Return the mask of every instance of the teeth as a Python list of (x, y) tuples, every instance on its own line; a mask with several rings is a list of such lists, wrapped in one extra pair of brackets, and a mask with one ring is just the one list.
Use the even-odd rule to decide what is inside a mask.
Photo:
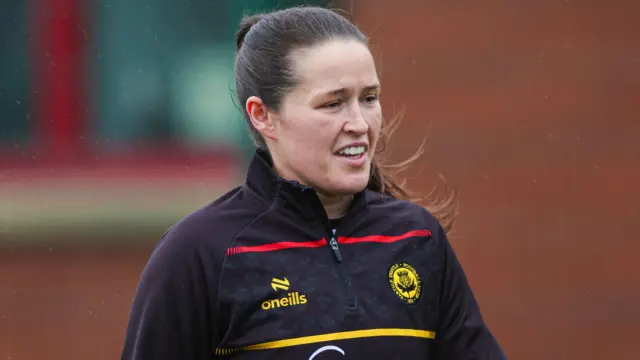
[(349, 156), (359, 155), (365, 152), (365, 146), (355, 146), (351, 147), (348, 147), (341, 150), (339, 152), (340, 155), (351, 155)]

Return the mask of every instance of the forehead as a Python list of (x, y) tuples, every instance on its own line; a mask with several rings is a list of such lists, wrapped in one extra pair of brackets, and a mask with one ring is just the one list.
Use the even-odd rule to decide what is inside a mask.
[(337, 39), (326, 42), (316, 46), (296, 50), (291, 55), (293, 69), (298, 82), (298, 90), (308, 92), (312, 95), (342, 88), (359, 88), (378, 84), (378, 78), (373, 57), (367, 46), (357, 41)]

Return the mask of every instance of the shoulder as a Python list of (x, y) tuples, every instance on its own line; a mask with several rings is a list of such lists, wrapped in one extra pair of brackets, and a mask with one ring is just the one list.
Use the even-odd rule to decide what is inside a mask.
[(436, 217), (427, 209), (423, 206), (414, 202), (398, 199), (367, 190), (367, 202), (370, 216), (392, 222), (401, 223), (406, 227), (412, 227), (416, 228), (427, 229), (434, 233), (440, 232), (441, 225)]
[(229, 191), (210, 203), (194, 211), (178, 221), (167, 230), (156, 245), (154, 252), (164, 248), (170, 248), (172, 252), (187, 254), (200, 253), (216, 257), (221, 261), (229, 245), (240, 232), (262, 213), (269, 209), (269, 204), (259, 200), (242, 185)]

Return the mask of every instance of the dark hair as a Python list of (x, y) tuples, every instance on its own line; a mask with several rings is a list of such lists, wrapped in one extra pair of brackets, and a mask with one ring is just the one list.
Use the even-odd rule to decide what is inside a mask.
[[(237, 52), (235, 62), (236, 94), (240, 104), (245, 104), (249, 96), (259, 96), (266, 106), (276, 111), (280, 108), (284, 95), (294, 87), (296, 83), (289, 56), (296, 49), (313, 46), (329, 40), (338, 38), (358, 41), (368, 46), (368, 38), (346, 17), (334, 11), (315, 6), (300, 6), (272, 12), (244, 17), (241, 21), (236, 37)], [(420, 155), (422, 148), (417, 154), (407, 161), (399, 165), (385, 166), (374, 159), (370, 180), (367, 189), (401, 199), (414, 199), (403, 183), (396, 181), (391, 170), (400, 170)], [(445, 230), (449, 231), (452, 227), (456, 212), (454, 201), (455, 195), (442, 202), (438, 202), (427, 207), (440, 221)], [(257, 147), (267, 150), (266, 143), (260, 134), (252, 125), (247, 113), (243, 112), (255, 143)], [(397, 127), (393, 125), (382, 129), (380, 151), (393, 131)]]

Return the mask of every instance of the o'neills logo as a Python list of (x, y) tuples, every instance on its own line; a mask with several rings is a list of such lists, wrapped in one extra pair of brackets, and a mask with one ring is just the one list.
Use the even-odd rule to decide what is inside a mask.
[(273, 299), (262, 302), (261, 307), (264, 310), (270, 310), (276, 308), (293, 306), (306, 304), (307, 302), (306, 295), (302, 294), (298, 292), (292, 292), (287, 294), (287, 296), (277, 299)]
[[(282, 307), (286, 307), (306, 304), (307, 302), (306, 295), (300, 293), (296, 291), (297, 292), (290, 292), (285, 296), (280, 298), (263, 301), (260, 307), (264, 310), (269, 310)], [(271, 286), (274, 291), (278, 292), (279, 290), (284, 291), (288, 291), (290, 287), (289, 281), (286, 277), (282, 279), (276, 278), (271, 279)]]

